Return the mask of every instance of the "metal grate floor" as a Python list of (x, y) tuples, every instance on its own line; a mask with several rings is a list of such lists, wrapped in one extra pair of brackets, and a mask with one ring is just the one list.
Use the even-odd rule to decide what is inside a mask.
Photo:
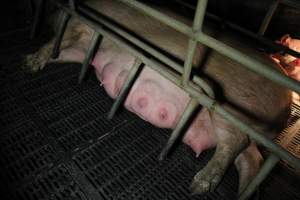
[[(182, 145), (163, 162), (158, 162), (157, 158), (169, 135), (169, 131), (156, 128), (123, 109), (110, 121), (105, 118), (113, 102), (99, 85), (94, 75), (91, 74), (87, 81), (80, 85), (76, 84), (80, 65), (76, 64), (50, 64), (48, 68), (36, 74), (29, 74), (19, 69), (22, 65), (20, 58), (21, 53), (11, 53), (4, 54), (0, 61), (0, 106), (1, 110), (0, 119), (1, 130), (0, 139), (0, 183), (1, 191), (0, 198), (12, 200), (17, 199), (31, 200), (54, 199), (126, 199), (130, 200), (139, 199), (159, 200), (166, 199), (235, 199), (237, 187), (237, 173), (233, 166), (225, 176), (224, 180), (214, 193), (200, 196), (190, 196), (188, 188), (194, 174), (205, 165), (214, 151), (207, 151), (197, 159), (188, 147)], [(300, 180), (288, 171), (279, 166), (272, 173), (264, 183), (260, 192), (261, 199), (300, 199), (300, 192), (299, 188)]]

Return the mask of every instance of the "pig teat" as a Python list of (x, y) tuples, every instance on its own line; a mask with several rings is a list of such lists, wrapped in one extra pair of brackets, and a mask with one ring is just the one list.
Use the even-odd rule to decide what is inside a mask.
[(155, 108), (152, 111), (150, 116), (152, 117), (152, 122), (160, 127), (167, 128), (172, 128), (174, 127), (176, 122), (177, 122), (178, 112), (178, 110), (175, 104), (172, 102), (165, 99), (166, 100), (162, 100), (157, 103)]
[(173, 128), (178, 115), (178, 110), (174, 102), (167, 98), (168, 96), (167, 92), (155, 82), (151, 80), (144, 80), (139, 83), (137, 88), (133, 91), (131, 100), (130, 105), (133, 111), (146, 120), (154, 124), (159, 127), (166, 128)]

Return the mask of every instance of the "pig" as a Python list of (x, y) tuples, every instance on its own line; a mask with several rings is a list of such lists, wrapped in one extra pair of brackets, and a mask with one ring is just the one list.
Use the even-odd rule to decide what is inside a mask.
[[(285, 68), (284, 69), (288, 75), (296, 80), (300, 81), (300, 58), (297, 58), (288, 54), (282, 55), (280, 53), (276, 53), (276, 54), (271, 55), (271, 58), (283, 68)], [(287, 35), (282, 36), (280, 40), (276, 41), (276, 42), (293, 50), (297, 52), (300, 52), (300, 40), (291, 38), (289, 34), (285, 34)]]
[[(226, 57), (215, 51), (206, 52), (205, 62), (202, 58), (206, 48), (198, 43), (192, 65), (198, 66), (197, 70), (212, 83), (216, 90), (216, 99), (227, 110), (257, 130), (266, 133), (268, 137), (273, 138), (283, 128), (290, 113), (291, 95), (289, 90), (267, 79), (248, 70), (240, 64)], [(208, 164), (195, 175), (191, 185), (192, 194), (198, 194), (213, 191), (221, 181), (226, 170), (231, 163), (235, 163), (239, 172), (239, 192), (243, 190), (258, 171), (262, 158), (255, 143), (245, 134), (218, 114), (203, 107), (191, 122), (182, 139), (184, 143), (190, 146), (198, 157), (206, 149), (216, 147), (216, 151)], [(124, 104), (127, 109), (135, 113), (143, 119), (161, 128), (174, 128), (178, 122), (191, 97), (177, 86), (146, 65), (132, 87)], [(87, 4), (98, 11), (115, 20), (123, 26), (142, 37), (149, 42), (168, 52), (179, 59), (184, 60), (187, 48), (187, 37), (154, 19), (118, 1), (104, 0), (88, 0)], [(104, 37), (98, 50), (91, 63), (94, 67), (96, 75), (109, 96), (113, 98), (117, 97), (131, 67), (135, 61), (135, 57), (115, 43)], [(58, 58), (54, 60), (50, 58), (53, 47), (53, 40), (44, 45), (36, 52), (26, 57), (26, 61), (31, 70), (36, 71), (44, 68), (47, 62), (82, 62), (87, 49), (93, 30), (73, 17), (67, 28), (61, 46), (61, 52)], [(226, 34), (219, 34), (219, 39), (248, 54), (283, 73), (283, 70), (279, 68), (268, 58), (259, 54)], [(175, 14), (165, 9), (165, 13), (187, 24), (191, 24), (190, 20)]]

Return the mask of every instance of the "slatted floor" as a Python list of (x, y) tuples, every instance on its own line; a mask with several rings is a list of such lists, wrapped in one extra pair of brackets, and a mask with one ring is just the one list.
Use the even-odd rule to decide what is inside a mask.
[[(214, 193), (200, 196), (190, 196), (188, 187), (194, 174), (205, 165), (214, 151), (207, 151), (197, 159), (188, 147), (181, 145), (166, 161), (158, 162), (157, 158), (170, 133), (168, 130), (158, 129), (140, 119), (133, 114), (123, 109), (112, 121), (105, 119), (113, 101), (105, 94), (92, 72), (87, 81), (80, 85), (76, 84), (80, 65), (76, 64), (52, 64), (41, 72), (34, 74), (26, 73), (22, 68), (21, 56), (28, 51), (28, 44), (14, 49), (2, 50), (0, 77), (0, 106), (1, 110), (0, 119), (1, 132), (0, 137), (0, 183), (1, 191), (0, 198), (12, 200), (17, 199), (35, 200), (50, 199), (126, 199), (130, 200), (137, 199), (161, 200), (166, 199), (226, 199), (231, 200), (236, 198), (237, 182), (237, 174), (235, 168), (231, 167), (221, 184)], [(300, 180), (293, 174), (281, 167), (277, 167), (264, 183), (260, 192), (261, 199), (300, 199)]]

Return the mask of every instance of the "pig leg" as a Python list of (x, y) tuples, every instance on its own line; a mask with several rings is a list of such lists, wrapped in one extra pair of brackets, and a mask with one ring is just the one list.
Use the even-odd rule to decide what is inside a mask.
[(215, 153), (212, 158), (205, 167), (196, 174), (191, 185), (191, 189), (193, 194), (198, 194), (207, 192), (212, 191), (217, 187), (229, 165), (233, 162), (236, 156), (245, 148), (249, 141), (247, 135), (244, 134), (238, 129), (232, 125), (220, 116), (214, 113), (212, 117), (212, 121), (214, 125), (214, 131), (216, 135), (217, 139), (217, 145)]
[(252, 142), (247, 149), (246, 149), (241, 153), (238, 156), (235, 160), (235, 165), (238, 171), (239, 175), (239, 194), (244, 191), (244, 190), (249, 183), (255, 176), (258, 172), (262, 163), (263, 159), (261, 154), (257, 148), (256, 143)]
[[(69, 26), (67, 28), (64, 34), (64, 36), (60, 47), (62, 51), (60, 57), (54, 61), (75, 61), (79, 62), (83, 60), (84, 56), (84, 49), (82, 49), (82, 47), (85, 47), (84, 40), (82, 39), (84, 34), (86, 35), (85, 26), (74, 20), (70, 20)], [(32, 54), (27, 56), (25, 59), (26, 64), (32, 72), (33, 71), (37, 71), (44, 68), (48, 61), (50, 60), (54, 45), (54, 39), (51, 39), (51, 40), (36, 52)], [(63, 50), (68, 48), (72, 46), (75, 42), (77, 46), (81, 46), (81, 48), (73, 48), (71, 51), (71, 47), (67, 52), (63, 53)], [(71, 56), (65, 56), (67, 55), (73, 55)]]

